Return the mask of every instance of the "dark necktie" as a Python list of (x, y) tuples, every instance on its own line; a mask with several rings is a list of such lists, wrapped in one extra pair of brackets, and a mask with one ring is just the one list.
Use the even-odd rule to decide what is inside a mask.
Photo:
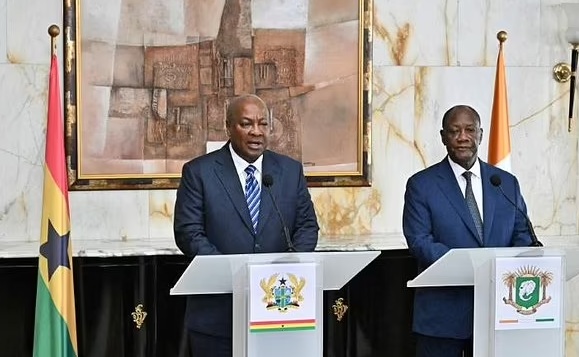
[(472, 173), (469, 171), (465, 171), (462, 175), (464, 176), (467, 182), (465, 192), (465, 199), (469, 210), (473, 219), (479, 237), (482, 242), (483, 236), (483, 224), (476, 200), (473, 192), (471, 180)]
[(251, 219), (254, 231), (257, 232), (258, 219), (260, 208), (260, 187), (254, 175), (256, 167), (250, 164), (245, 170), (246, 174), (247, 174), (245, 186), (245, 195)]

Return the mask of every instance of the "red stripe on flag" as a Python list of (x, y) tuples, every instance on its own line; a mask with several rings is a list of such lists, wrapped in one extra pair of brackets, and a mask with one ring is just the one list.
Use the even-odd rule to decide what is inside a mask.
[(305, 319), (301, 320), (285, 320), (271, 321), (251, 322), (251, 326), (269, 325), (275, 324), (279, 325), (280, 324), (298, 324), (315, 323), (315, 319)]
[(63, 195), (68, 211), (68, 182), (64, 142), (64, 130), (59, 81), (60, 80), (57, 55), (52, 55), (49, 82), (48, 105), (48, 117), (46, 143), (45, 159), (47, 167), (53, 178)]

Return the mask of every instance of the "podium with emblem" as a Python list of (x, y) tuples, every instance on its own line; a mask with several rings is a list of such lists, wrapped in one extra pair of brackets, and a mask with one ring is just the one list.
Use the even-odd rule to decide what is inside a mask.
[(565, 352), (565, 283), (579, 274), (579, 247), (556, 248), (540, 247), (453, 249), (408, 283), (407, 287), (424, 288), (458, 286), (474, 286), (474, 357), (546, 356), (563, 357)]
[(218, 255), (196, 256), (171, 290), (171, 295), (212, 294), (233, 293), (233, 355), (237, 357), (258, 357), (274, 355), (278, 357), (303, 356), (319, 357), (323, 356), (323, 291), (340, 289), (361, 270), (379, 255), (380, 251), (358, 251), (354, 252), (324, 252)]

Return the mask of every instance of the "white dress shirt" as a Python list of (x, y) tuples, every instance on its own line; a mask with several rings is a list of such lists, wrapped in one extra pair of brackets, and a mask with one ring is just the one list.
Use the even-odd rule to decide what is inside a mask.
[(260, 188), (262, 184), (262, 167), (263, 155), (259, 156), (257, 160), (253, 163), (249, 163), (239, 156), (232, 147), (230, 142), (229, 149), (236, 169), (240, 182), (242, 188), (245, 195), (245, 186), (247, 175), (245, 170), (250, 164), (257, 168), (253, 175), (256, 179)]
[(471, 182), (473, 191), (476, 201), (479, 212), (481, 216), (482, 221), (484, 217), (483, 210), (483, 194), (481, 173), (480, 164), (478, 158), (475, 163), (469, 170), (465, 170), (463, 167), (456, 163), (448, 157), (449, 162), (462, 193), (464, 198), (466, 187), (466, 178), (462, 176), (464, 172), (469, 171), (472, 173), (471, 178)]

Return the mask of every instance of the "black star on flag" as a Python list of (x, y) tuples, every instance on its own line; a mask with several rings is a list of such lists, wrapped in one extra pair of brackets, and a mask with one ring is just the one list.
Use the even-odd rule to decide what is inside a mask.
[(47, 241), (40, 246), (40, 254), (47, 259), (48, 267), (48, 275), (49, 281), (56, 270), (61, 266), (70, 269), (70, 263), (68, 253), (69, 238), (70, 232), (69, 230), (65, 235), (61, 236), (58, 233), (54, 228), (50, 220), (48, 222)]

